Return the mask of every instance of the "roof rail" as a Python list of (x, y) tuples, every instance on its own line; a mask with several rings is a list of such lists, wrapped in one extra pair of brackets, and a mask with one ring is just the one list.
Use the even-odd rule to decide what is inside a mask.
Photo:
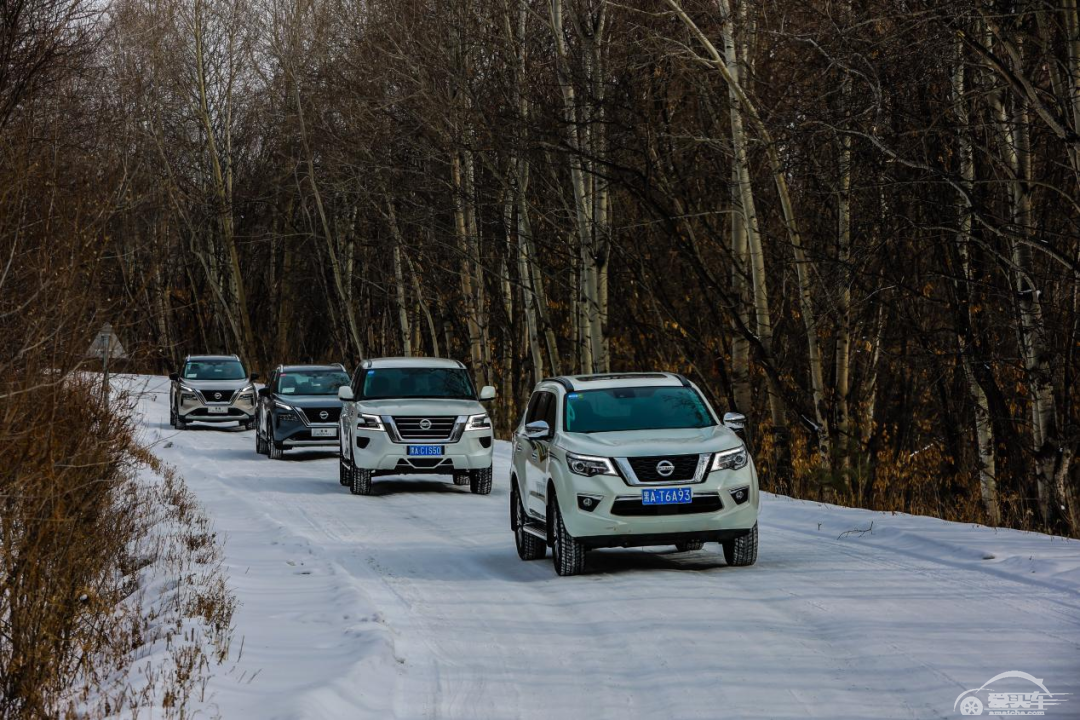
[(569, 392), (573, 392), (575, 389), (573, 385), (568, 378), (559, 376), (561, 377), (549, 377), (545, 378), (540, 382), (553, 382), (561, 385)]
[(684, 387), (691, 387), (690, 381), (684, 375), (676, 373), (670, 373), (679, 380)]

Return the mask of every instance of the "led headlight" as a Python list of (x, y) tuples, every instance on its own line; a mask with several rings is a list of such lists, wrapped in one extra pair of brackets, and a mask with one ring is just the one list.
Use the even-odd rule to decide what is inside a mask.
[(287, 411), (296, 412), (296, 409), (292, 406), (277, 400), (276, 399), (274, 403), (276, 408)]
[(385, 431), (385, 427), (379, 415), (361, 414), (358, 419), (357, 428), (378, 431)]
[(492, 426), (491, 424), (490, 417), (486, 414), (479, 414), (475, 415), (469, 416), (465, 430), (469, 431), (474, 430), (490, 430)]
[(567, 452), (566, 457), (567, 467), (575, 474), (588, 477), (598, 475), (616, 475), (615, 469), (608, 458), (580, 455)]
[(255, 391), (255, 387), (253, 384), (249, 384), (241, 389), (237, 399), (241, 401), (246, 401), (250, 402), (254, 400)]
[(737, 470), (741, 469), (747, 465), (749, 460), (748, 452), (745, 447), (740, 447), (718, 453), (714, 456), (711, 471), (724, 470)]

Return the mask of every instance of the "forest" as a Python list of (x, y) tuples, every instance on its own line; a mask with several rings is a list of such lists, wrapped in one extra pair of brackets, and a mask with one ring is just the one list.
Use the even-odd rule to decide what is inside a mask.
[(664, 369), (698, 382), (717, 409), (743, 412), (765, 490), (832, 502), (1080, 536), (1078, 332), (1080, 309), (1080, 18), (1076, 0), (117, 0), (0, 0), (0, 372), (5, 433), (20, 427), (16, 398), (65, 371), (97, 367), (81, 357), (102, 322), (111, 322), (131, 356), (129, 368), (163, 373), (193, 352), (234, 352), (263, 374), (280, 362), (341, 361), (350, 370), (364, 356), (433, 355), (463, 359), (478, 382), (500, 389), (492, 410), (503, 437), (516, 423), (533, 383), (548, 375)]

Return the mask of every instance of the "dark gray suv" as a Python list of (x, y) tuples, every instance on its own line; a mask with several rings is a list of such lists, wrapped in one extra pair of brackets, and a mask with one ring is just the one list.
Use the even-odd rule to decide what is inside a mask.
[(258, 378), (257, 374), (248, 374), (237, 355), (193, 355), (186, 358), (181, 372), (169, 375), (172, 382), (170, 392), (170, 423), (174, 428), (183, 429), (192, 421), (209, 423), (238, 422), (247, 429), (254, 428), (255, 416), (256, 390), (254, 381)]
[(278, 367), (271, 375), (265, 387), (259, 390), (256, 426), (256, 452), (279, 460), (287, 448), (338, 448), (338, 425), (342, 404), (338, 397), (338, 388), (351, 382), (342, 365), (295, 365)]

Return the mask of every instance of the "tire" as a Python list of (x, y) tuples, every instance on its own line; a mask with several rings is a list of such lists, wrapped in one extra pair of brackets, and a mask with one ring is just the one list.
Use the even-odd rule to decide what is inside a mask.
[(469, 471), (455, 471), (453, 474), (453, 481), (456, 486), (467, 486), (471, 484), (471, 475)]
[(483, 495), (487, 495), (491, 493), (493, 484), (492, 467), (485, 468), (487, 469), (473, 470), (469, 472), (469, 479), (470, 489), (473, 494)]
[(260, 430), (256, 427), (255, 436), (255, 449), (257, 454), (262, 455), (267, 454), (264, 441), (263, 436)]
[(267, 441), (269, 458), (273, 460), (282, 460), (285, 452), (284, 448), (274, 441), (268, 438)]
[(553, 513), (554, 532), (553, 555), (554, 565), (558, 576), (571, 576), (581, 574), (585, 566), (586, 549), (582, 543), (571, 535), (565, 525), (557, 499), (553, 497), (549, 510), (549, 517)]
[(367, 496), (372, 494), (373, 485), (372, 480), (372, 470), (368, 469), (357, 468), (355, 465), (350, 465), (350, 494)]
[(755, 523), (750, 533), (741, 537), (722, 543), (725, 560), (729, 566), (750, 566), (756, 563), (758, 548), (758, 527)]
[(170, 404), (170, 411), (169, 422), (171, 427), (177, 428), (177, 415), (175, 407), (171, 402)]
[(512, 526), (514, 530), (516, 548), (520, 559), (526, 561), (543, 559), (546, 555), (547, 548), (545, 542), (541, 539), (524, 531), (523, 527), (525, 522), (526, 514), (514, 481), (512, 481), (513, 486), (510, 496)]
[(348, 487), (351, 483), (350, 477), (350, 463), (344, 458), (339, 458), (339, 479), (340, 485)]
[(675, 544), (678, 552), (684, 552), (697, 551), (702, 549), (704, 545), (704, 541), (700, 540), (690, 540)]

